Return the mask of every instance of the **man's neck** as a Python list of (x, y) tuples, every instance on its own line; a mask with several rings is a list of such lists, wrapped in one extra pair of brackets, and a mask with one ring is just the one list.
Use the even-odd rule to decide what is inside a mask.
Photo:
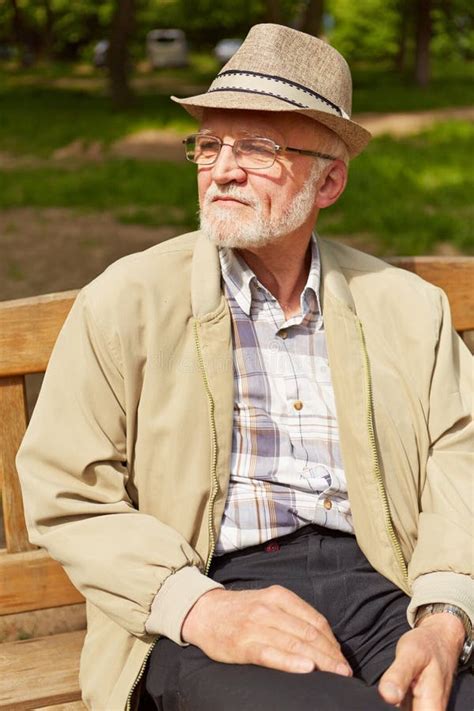
[(236, 250), (254, 273), (261, 284), (267, 288), (278, 301), (287, 319), (300, 312), (300, 297), (308, 278), (311, 262), (311, 231), (303, 238), (295, 239), (294, 235), (286, 237), (278, 242), (253, 250), (243, 249)]

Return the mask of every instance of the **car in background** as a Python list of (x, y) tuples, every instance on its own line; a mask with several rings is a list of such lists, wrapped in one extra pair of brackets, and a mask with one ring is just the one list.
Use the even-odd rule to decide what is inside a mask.
[(214, 55), (221, 65), (225, 64), (235, 53), (240, 47), (243, 41), (242, 39), (236, 38), (226, 38), (219, 41), (216, 45), (214, 49)]
[(188, 66), (188, 47), (185, 33), (179, 29), (155, 29), (148, 32), (146, 39), (147, 55), (150, 62), (153, 68), (172, 67), (183, 67)]
[(107, 63), (107, 57), (110, 41), (106, 39), (102, 39), (95, 44), (93, 51), (93, 62), (94, 66), (98, 68), (102, 68), (106, 67)]

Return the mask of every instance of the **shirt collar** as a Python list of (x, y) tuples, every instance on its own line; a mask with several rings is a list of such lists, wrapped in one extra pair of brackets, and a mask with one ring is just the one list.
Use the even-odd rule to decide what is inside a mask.
[[(271, 294), (258, 280), (256, 276), (240, 255), (233, 248), (219, 247), (219, 257), (223, 279), (229, 291), (231, 296), (235, 298), (239, 306), (246, 315), (250, 316), (252, 304), (255, 299), (256, 288), (262, 288), (267, 294)], [(300, 298), (301, 313), (303, 317), (311, 307), (321, 315), (320, 292), (321, 269), (317, 236), (313, 233), (311, 239), (311, 263), (307, 281)]]

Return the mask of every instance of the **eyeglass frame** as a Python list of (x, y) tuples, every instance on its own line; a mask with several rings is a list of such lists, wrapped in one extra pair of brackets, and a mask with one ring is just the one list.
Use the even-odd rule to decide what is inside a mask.
[[(226, 143), (217, 136), (210, 134), (195, 133), (188, 136), (182, 140), (182, 144), (186, 146), (188, 140), (194, 137), (201, 136), (214, 139), (221, 145), (213, 161), (209, 163), (199, 163), (189, 158), (186, 151), (186, 160), (196, 165), (200, 165), (204, 167), (209, 167), (215, 165), (220, 155), (221, 150), (223, 146), (231, 147), (234, 157), (239, 168), (246, 170), (265, 170), (271, 168), (274, 164), (278, 156), (286, 152), (291, 152), (306, 156), (315, 157), (327, 160), (338, 160), (334, 156), (316, 151), (286, 146), (278, 144), (270, 138), (262, 136), (249, 136), (238, 138), (231, 144)], [(242, 140), (250, 140), (253, 138), (267, 141), (273, 145), (275, 151), (272, 163), (267, 166), (247, 168), (243, 168), (238, 161), (235, 150), (235, 146)]]

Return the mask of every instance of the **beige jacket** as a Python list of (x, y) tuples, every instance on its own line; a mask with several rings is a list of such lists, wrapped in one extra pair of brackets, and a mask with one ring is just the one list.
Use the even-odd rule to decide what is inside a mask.
[[(222, 294), (217, 250), (204, 236), (194, 232), (118, 261), (80, 293), (56, 344), (40, 396), (17, 459), (31, 542), (43, 547), (64, 566), (71, 579), (87, 599), (88, 630), (81, 660), (81, 683), (85, 704), (95, 711), (121, 711), (135, 708), (146, 660), (156, 636), (146, 634), (145, 627), (156, 592), (159, 606), (154, 615), (155, 631), (178, 641), (181, 623), (196, 598), (215, 584), (205, 576), (219, 528), (228, 485), (232, 427), (233, 391), (231, 324), (227, 303)], [(357, 540), (374, 567), (413, 597), (408, 616), (420, 604), (436, 601), (452, 602), (474, 616), (471, 523), (472, 484), (471, 355), (452, 330), (445, 294), (418, 278), (354, 250), (321, 240), (322, 298), (329, 358), (335, 393), (342, 451)]]

